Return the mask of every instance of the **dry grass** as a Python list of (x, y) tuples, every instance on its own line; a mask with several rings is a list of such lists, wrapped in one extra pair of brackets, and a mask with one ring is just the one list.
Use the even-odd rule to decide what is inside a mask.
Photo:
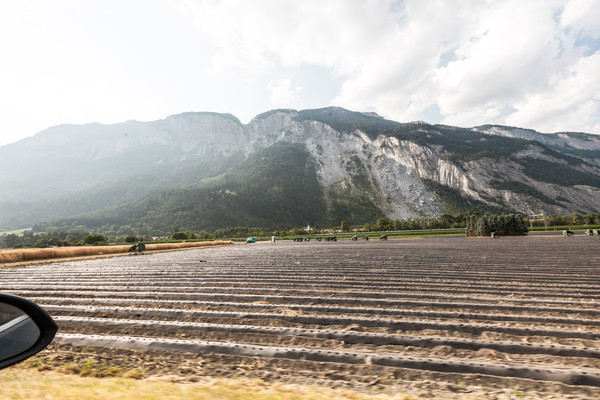
[(171, 399), (194, 400), (198, 399), (267, 400), (326, 400), (330, 399), (353, 400), (414, 400), (413, 397), (403, 394), (367, 394), (345, 389), (335, 389), (313, 385), (267, 383), (261, 380), (239, 379), (220, 379), (207, 378), (198, 383), (178, 383), (176, 377), (167, 377), (141, 380), (118, 378), (93, 378), (62, 374), (54, 372), (40, 372), (30, 369), (10, 368), (0, 372), (0, 398), (8, 400), (26, 399), (31, 400), (43, 399), (48, 400), (90, 400), (94, 399), (129, 400), (156, 400)]
[[(66, 247), (35, 249), (24, 249), (4, 250), (0, 251), (0, 264), (28, 262), (28, 261), (47, 260), (61, 258), (71, 258), (102, 255), (118, 254), (127, 253), (131, 245), (115, 245), (113, 246), (88, 246)], [(155, 251), (220, 245), (230, 244), (233, 242), (225, 241), (213, 241), (209, 242), (196, 242), (174, 243), (146, 244), (146, 251)]]

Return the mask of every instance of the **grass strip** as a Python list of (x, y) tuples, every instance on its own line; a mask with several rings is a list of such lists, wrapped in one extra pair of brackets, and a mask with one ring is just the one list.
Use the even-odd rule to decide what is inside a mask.
[(414, 400), (414, 398), (405, 394), (367, 394), (345, 389), (336, 389), (314, 385), (271, 383), (262, 380), (240, 378), (230, 379), (201, 377), (201, 382), (189, 383), (180, 383), (175, 376), (158, 377), (139, 380), (122, 378), (102, 378), (84, 377), (53, 372), (40, 372), (32, 369), (10, 368), (0, 372), (1, 398), (8, 400), (42, 400), (135, 400), (198, 400), (202, 399), (261, 400), (326, 400), (330, 399), (353, 400)]

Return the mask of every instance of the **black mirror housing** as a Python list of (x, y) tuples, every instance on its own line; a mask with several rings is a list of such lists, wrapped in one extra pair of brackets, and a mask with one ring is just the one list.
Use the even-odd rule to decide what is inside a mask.
[[(17, 296), (0, 293), (0, 369), (13, 365), (26, 359), (44, 349), (53, 339), (58, 329), (57, 325), (46, 311), (32, 301)], [(1, 317), (6, 314), (6, 318)], [(1, 313), (4, 308), (4, 314)]]

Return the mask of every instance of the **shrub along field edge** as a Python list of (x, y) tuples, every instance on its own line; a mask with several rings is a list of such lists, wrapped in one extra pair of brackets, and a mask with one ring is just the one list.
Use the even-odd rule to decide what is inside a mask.
[[(106, 255), (128, 253), (131, 245), (107, 245), (105, 246), (82, 246), (66, 247), (46, 248), (14, 249), (4, 250), (0, 251), (0, 264), (13, 263), (64, 258)], [(146, 251), (152, 251), (173, 250), (186, 248), (233, 244), (229, 241), (204, 241), (202, 242), (159, 243), (157, 244), (146, 244)]]

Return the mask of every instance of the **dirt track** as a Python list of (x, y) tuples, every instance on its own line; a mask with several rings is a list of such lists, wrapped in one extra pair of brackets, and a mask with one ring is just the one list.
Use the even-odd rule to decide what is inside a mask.
[(129, 257), (48, 264), (0, 271), (0, 291), (23, 295), (43, 305), (61, 326), (55, 344), (37, 359), (55, 366), (84, 360), (93, 354), (98, 364), (118, 365), (126, 369), (139, 368), (142, 374), (175, 373), (191, 379), (199, 375), (251, 376), (270, 380), (315, 381), (330, 385), (402, 391), (424, 396), (490, 398), (600, 398), (600, 239), (580, 236), (483, 239), (442, 238), (355, 242), (262, 243)]

